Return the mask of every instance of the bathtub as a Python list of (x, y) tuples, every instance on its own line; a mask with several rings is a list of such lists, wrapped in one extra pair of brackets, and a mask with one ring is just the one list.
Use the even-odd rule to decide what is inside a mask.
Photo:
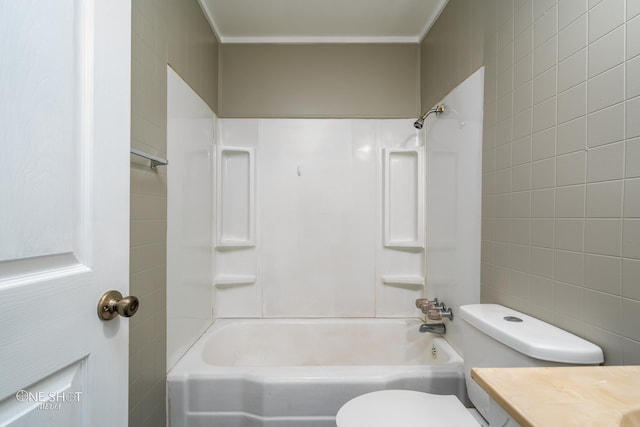
[(168, 407), (171, 426), (246, 427), (335, 427), (335, 414), (345, 402), (363, 393), (386, 389), (403, 389), (457, 395), (461, 401), (467, 403), (464, 383), (463, 360), (441, 336), (418, 332), (421, 321), (416, 319), (226, 319), (216, 321), (168, 373)]

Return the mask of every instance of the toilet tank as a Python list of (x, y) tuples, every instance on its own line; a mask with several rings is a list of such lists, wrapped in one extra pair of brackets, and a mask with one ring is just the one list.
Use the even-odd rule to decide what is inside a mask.
[(596, 365), (603, 362), (603, 351), (596, 345), (559, 328), (527, 315), (500, 305), (492, 304), (475, 304), (460, 306), (460, 315), (463, 320), (463, 347), (466, 385), (470, 400), (481, 414), (488, 420), (489, 397), (470, 377), (471, 367), (543, 367), (577, 365)]

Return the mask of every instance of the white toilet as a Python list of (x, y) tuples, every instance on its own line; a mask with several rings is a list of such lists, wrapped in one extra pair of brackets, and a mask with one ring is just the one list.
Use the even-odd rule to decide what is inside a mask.
[[(509, 418), (470, 377), (471, 367), (528, 367), (574, 365), (595, 365), (603, 362), (603, 351), (596, 345), (563, 330), (527, 315), (499, 305), (488, 304), (460, 306), (460, 316), (463, 321), (463, 347), (466, 385), (470, 400), (489, 426), (505, 426)], [(437, 426), (476, 427), (481, 424), (456, 397), (451, 395), (438, 395), (406, 390), (386, 390), (361, 395), (344, 404), (338, 412), (336, 419), (337, 427), (416, 427)]]

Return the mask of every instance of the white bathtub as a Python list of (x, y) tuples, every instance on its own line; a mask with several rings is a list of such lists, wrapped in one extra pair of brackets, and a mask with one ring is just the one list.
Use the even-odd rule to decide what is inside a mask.
[(171, 426), (246, 427), (335, 427), (335, 414), (346, 401), (363, 393), (386, 389), (404, 389), (456, 395), (466, 403), (462, 359), (444, 339), (429, 333), (419, 333), (420, 319), (238, 319), (216, 321), (168, 373), (168, 395)]

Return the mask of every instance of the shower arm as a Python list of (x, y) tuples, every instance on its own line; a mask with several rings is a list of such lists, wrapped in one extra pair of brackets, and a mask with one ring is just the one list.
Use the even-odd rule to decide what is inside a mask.
[(414, 127), (418, 129), (422, 129), (425, 120), (430, 114), (435, 113), (437, 115), (445, 111), (445, 106), (444, 104), (440, 104), (438, 105), (424, 113), (421, 117), (414, 122)]

